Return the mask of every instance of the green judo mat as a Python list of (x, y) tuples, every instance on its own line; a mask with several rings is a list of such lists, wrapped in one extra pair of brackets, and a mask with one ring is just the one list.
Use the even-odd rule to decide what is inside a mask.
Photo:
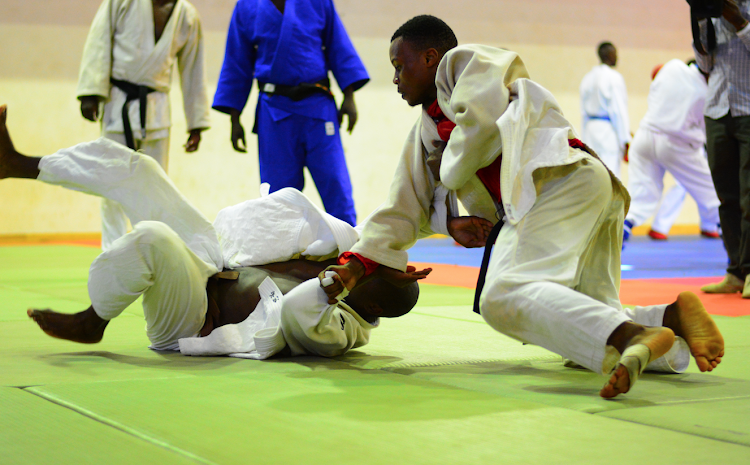
[(748, 318), (716, 317), (726, 341), (726, 356), (716, 372), (700, 374), (694, 364), (682, 375), (645, 374), (632, 391), (609, 402), (596, 396), (605, 378), (584, 370), (564, 368), (559, 357), (539, 347), (523, 345), (492, 330), (470, 309), (474, 293), (466, 289), (422, 285), (419, 306), (403, 318), (384, 321), (372, 334), (371, 344), (337, 358), (301, 357), (257, 361), (218, 357), (190, 357), (148, 350), (141, 308), (138, 301), (109, 325), (101, 344), (83, 345), (54, 339), (43, 334), (24, 312), (29, 307), (75, 312), (88, 307), (86, 280), (89, 263), (98, 253), (98, 249), (70, 246), (0, 247), (0, 323), (4, 336), (0, 341), (0, 464), (198, 463), (237, 464), (436, 464), (527, 464), (712, 463), (750, 464), (750, 351)]

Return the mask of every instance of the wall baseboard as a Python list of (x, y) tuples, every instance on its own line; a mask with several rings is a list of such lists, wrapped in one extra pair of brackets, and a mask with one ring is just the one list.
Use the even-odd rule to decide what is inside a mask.
[(5, 245), (12, 245), (14, 244), (25, 245), (60, 243), (78, 243), (88, 245), (94, 245), (99, 246), (101, 242), (101, 233), (36, 233), (32, 234), (0, 234), (0, 244)]

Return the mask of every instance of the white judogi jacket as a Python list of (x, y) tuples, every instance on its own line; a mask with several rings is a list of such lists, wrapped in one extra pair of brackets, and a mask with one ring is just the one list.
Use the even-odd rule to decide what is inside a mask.
[(587, 131), (587, 124), (594, 117), (604, 117), (608, 118), (617, 135), (618, 147), (622, 147), (631, 140), (627, 104), (627, 92), (624, 79), (620, 73), (606, 64), (601, 64), (596, 66), (584, 76), (580, 86), (580, 93), (582, 117), (582, 131), (581, 138), (585, 143), (592, 137)]
[(293, 356), (309, 354), (330, 357), (341, 355), (349, 350), (368, 344), (372, 328), (378, 327), (379, 319), (371, 325), (344, 303), (329, 305), (318, 278), (309, 279), (283, 296), (271, 278), (266, 278), (259, 288), (261, 300), (247, 319), (240, 323), (225, 325), (215, 329), (206, 337), (183, 338), (179, 340), (180, 351), (185, 355), (228, 355), (241, 358), (266, 359), (277, 353), (288, 345)]
[[(266, 359), (289, 345), (292, 355), (312, 354), (329, 357), (339, 355), (368, 343), (370, 332), (379, 323), (370, 324), (343, 302), (332, 305), (328, 304), (328, 298), (316, 277), (301, 284), (284, 296), (271, 279), (267, 278), (258, 289), (262, 299), (246, 320), (214, 329), (207, 337), (184, 338), (179, 340), (180, 351), (186, 355), (230, 355), (243, 358)], [(214, 223), (221, 247), (225, 269), (279, 262), (303, 256), (307, 259), (314, 260), (336, 257), (339, 253), (348, 250), (359, 238), (352, 226), (328, 214), (313, 204), (300, 192), (292, 188), (285, 188), (270, 194), (268, 184), (262, 184), (260, 198), (246, 201), (220, 211)]]
[(706, 143), (705, 124), (703, 112), (708, 88), (707, 82), (695, 65), (689, 66), (676, 58), (666, 63), (659, 71), (650, 85), (648, 97), (648, 110), (641, 122), (641, 126), (656, 132), (662, 133), (672, 138), (684, 141), (695, 147)]
[[(152, 0), (104, 0), (92, 23), (84, 49), (77, 91), (77, 96), (96, 95), (106, 99), (102, 123), (103, 133), (123, 133), (121, 112), (125, 99), (125, 93), (110, 84), (110, 78), (147, 86), (158, 90), (149, 94), (145, 127), (149, 132), (148, 139), (167, 138), (171, 120), (168, 93), (170, 89), (174, 62), (176, 57), (179, 70), (185, 112), (188, 130), (209, 127), (209, 107), (206, 90), (202, 36), (200, 19), (194, 7), (185, 0), (177, 0), (172, 13), (159, 40), (155, 43)], [(139, 109), (138, 100), (129, 103), (129, 114), (134, 137), (141, 138)]]
[[(470, 214), (482, 217), (494, 223), (498, 221), (493, 200), (475, 173), (502, 155), (500, 178), (502, 201), (507, 221), (516, 225), (534, 205), (536, 194), (532, 173), (538, 168), (571, 164), (585, 157), (585, 152), (570, 149), (568, 139), (576, 136), (551, 93), (529, 79), (522, 60), (513, 52), (480, 45), (463, 45), (450, 50), (440, 62), (436, 77), (438, 103), (446, 116), (457, 124), (444, 151), (440, 172), (441, 182), (436, 182), (424, 161), (434, 142), (439, 139), (434, 121), (424, 112), (413, 128), (404, 146), (401, 159), (385, 203), (367, 219), (362, 228), (359, 241), (351, 250), (379, 263), (400, 270), (405, 270), (408, 258), (407, 251), (420, 237), (445, 230), (446, 216), (440, 211), (447, 198), (452, 210), (457, 197)], [(617, 180), (615, 184), (625, 191)]]

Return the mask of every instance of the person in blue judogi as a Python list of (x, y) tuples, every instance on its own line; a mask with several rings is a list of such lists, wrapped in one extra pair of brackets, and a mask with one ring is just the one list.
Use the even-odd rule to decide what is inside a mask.
[[(331, 0), (238, 0), (229, 27), (225, 56), (213, 104), (214, 109), (231, 115), (232, 129), (231, 140), (236, 151), (246, 152), (244, 129), (238, 120), (251, 92), (253, 80), (257, 79), (260, 90), (253, 132), (258, 134), (261, 182), (270, 184), (272, 192), (288, 186), (301, 190), (304, 184), (303, 167), (307, 166), (328, 213), (353, 225), (356, 221), (351, 185), (339, 133), (343, 115), (347, 115), (349, 133), (358, 119), (353, 93), (369, 81), (369, 75), (351, 42)], [(339, 111), (330, 90), (329, 69), (345, 95)]]

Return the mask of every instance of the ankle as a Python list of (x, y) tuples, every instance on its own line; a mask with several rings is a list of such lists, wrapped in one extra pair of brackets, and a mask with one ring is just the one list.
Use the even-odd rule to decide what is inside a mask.
[(614, 330), (607, 340), (607, 345), (611, 345), (621, 353), (630, 345), (632, 339), (643, 333), (646, 330), (644, 326), (631, 322), (624, 322)]
[(679, 301), (675, 301), (674, 303), (667, 305), (663, 317), (662, 326), (666, 327), (670, 329), (674, 332), (676, 336), (682, 337), (681, 324), (679, 308)]

